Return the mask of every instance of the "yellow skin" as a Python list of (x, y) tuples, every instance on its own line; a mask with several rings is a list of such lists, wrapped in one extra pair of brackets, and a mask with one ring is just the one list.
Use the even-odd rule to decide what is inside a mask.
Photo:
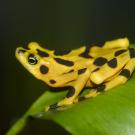
[[(56, 103), (45, 108), (45, 111), (52, 110), (57, 109), (55, 108), (66, 106), (77, 102), (80, 100), (91, 97), (94, 97), (101, 93), (126, 82), (130, 77), (135, 67), (135, 53), (134, 49), (128, 49), (129, 43), (128, 38), (123, 38), (115, 40), (106, 42), (102, 47), (95, 46), (89, 47), (84, 46), (78, 49), (67, 52), (61, 52), (54, 50), (53, 51), (40, 47), (38, 43), (34, 42), (29, 43), (28, 48), (29, 49), (25, 49), (19, 46), (16, 50), (16, 57), (24, 67), (38, 79), (42, 80), (47, 84), (52, 87), (68, 87), (69, 90), (65, 98), (57, 103)], [(82, 97), (78, 97), (80, 93), (84, 87), (90, 87), (92, 88), (88, 94)]]

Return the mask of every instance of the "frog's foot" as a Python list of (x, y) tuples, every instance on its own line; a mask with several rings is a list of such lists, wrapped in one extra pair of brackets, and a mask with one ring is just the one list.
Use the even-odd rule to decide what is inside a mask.
[(70, 105), (73, 104), (73, 99), (70, 99), (70, 100), (66, 98), (62, 100), (57, 103), (51, 105), (46, 107), (45, 110), (45, 112), (50, 111), (54, 111), (61, 107), (65, 107)]
[(52, 105), (45, 107), (45, 112), (57, 110), (57, 108), (61, 107), (57, 105), (59, 104), (57, 103), (53, 104), (50, 104)]
[(68, 106), (72, 104), (73, 104), (73, 102), (75, 97), (74, 94), (75, 96), (75, 91), (74, 87), (71, 87), (66, 96), (64, 99), (56, 103), (46, 107), (45, 110), (45, 112), (49, 111), (53, 111), (59, 109), (57, 108)]

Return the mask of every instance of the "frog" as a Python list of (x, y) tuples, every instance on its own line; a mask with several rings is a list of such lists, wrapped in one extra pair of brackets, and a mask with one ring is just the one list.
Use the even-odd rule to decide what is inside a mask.
[[(18, 47), (15, 52), (15, 55), (19, 62), (34, 76), (38, 79), (42, 81), (46, 84), (51, 87), (57, 88), (66, 87), (68, 91), (64, 98), (61, 100), (45, 107), (45, 112), (55, 110), (59, 108), (69, 106), (85, 99), (89, 98), (93, 98), (100, 94), (113, 88), (117, 86), (126, 83), (130, 79), (135, 67), (135, 50), (129, 47), (129, 41), (127, 37), (121, 38), (109, 41), (107, 41), (101, 46), (96, 45), (88, 46), (83, 45), (83, 46), (76, 49), (60, 51), (61, 50), (50, 50), (46, 48), (41, 47), (39, 43), (35, 42), (30, 42), (27, 48), (22, 47)], [(85, 95), (81, 96), (81, 93), (86, 86), (90, 88), (89, 92)]]

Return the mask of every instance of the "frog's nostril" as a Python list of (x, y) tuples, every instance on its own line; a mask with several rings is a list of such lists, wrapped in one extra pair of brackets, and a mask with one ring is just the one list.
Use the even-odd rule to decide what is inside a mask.
[(23, 49), (19, 49), (18, 52), (18, 54), (23, 53), (25, 53), (27, 51)]

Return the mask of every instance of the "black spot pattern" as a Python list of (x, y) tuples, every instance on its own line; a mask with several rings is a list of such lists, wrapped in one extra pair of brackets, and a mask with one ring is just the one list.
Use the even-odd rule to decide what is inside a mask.
[(37, 48), (38, 55), (42, 57), (49, 57), (49, 54), (45, 52), (38, 49)]
[(70, 71), (62, 73), (65, 74), (66, 74), (74, 72), (74, 70), (72, 68)]
[(68, 88), (70, 88), (66, 96), (68, 98), (72, 97), (73, 96), (75, 92), (75, 88), (71, 86)]
[(105, 64), (107, 61), (107, 59), (103, 57), (99, 57), (97, 58), (96, 58), (93, 64), (97, 66), (101, 66)]
[(107, 62), (108, 66), (112, 68), (116, 68), (117, 66), (117, 60), (118, 59), (115, 58), (111, 59), (111, 60)]
[(101, 68), (96, 68), (96, 69), (92, 71), (95, 72), (99, 70)]
[(127, 78), (128, 80), (130, 77), (130, 71), (127, 69), (123, 69), (120, 74), (121, 75)]
[(50, 80), (51, 85), (52, 84), (55, 84), (57, 82), (54, 80)]
[(91, 58), (93, 57), (89, 55), (90, 47), (91, 46), (86, 46), (86, 48), (84, 52), (78, 55), (85, 58)]
[(44, 74), (48, 73), (49, 69), (47, 66), (43, 65), (40, 66), (40, 71), (43, 75)]
[(58, 108), (59, 107), (56, 102), (55, 104), (53, 104), (49, 106), (49, 110), (54, 110)]
[(74, 82), (76, 80), (71, 80), (67, 82), (65, 83), (68, 84)]
[(65, 55), (71, 52), (71, 50), (55, 50), (54, 53), (54, 55), (58, 56), (61, 55)]
[(27, 50), (21, 49), (19, 51), (18, 49), (18, 54), (23, 53), (27, 52), (25, 51)]
[(66, 73), (71, 73), (75, 71), (73, 69), (68, 72)]
[(135, 58), (135, 52), (134, 48), (130, 48), (129, 50), (130, 54), (130, 58)]
[(104, 91), (106, 86), (103, 84), (100, 85), (96, 87), (98, 88), (96, 88), (98, 92), (103, 92)]
[(118, 56), (123, 53), (127, 51), (126, 49), (123, 49), (116, 51), (114, 55), (117, 57)]
[(67, 66), (73, 66), (74, 64), (72, 61), (66, 60), (59, 58), (54, 58), (55, 61), (60, 64)]
[(78, 71), (78, 75), (83, 74), (86, 70), (88, 68), (82, 68), (84, 69), (79, 69)]

